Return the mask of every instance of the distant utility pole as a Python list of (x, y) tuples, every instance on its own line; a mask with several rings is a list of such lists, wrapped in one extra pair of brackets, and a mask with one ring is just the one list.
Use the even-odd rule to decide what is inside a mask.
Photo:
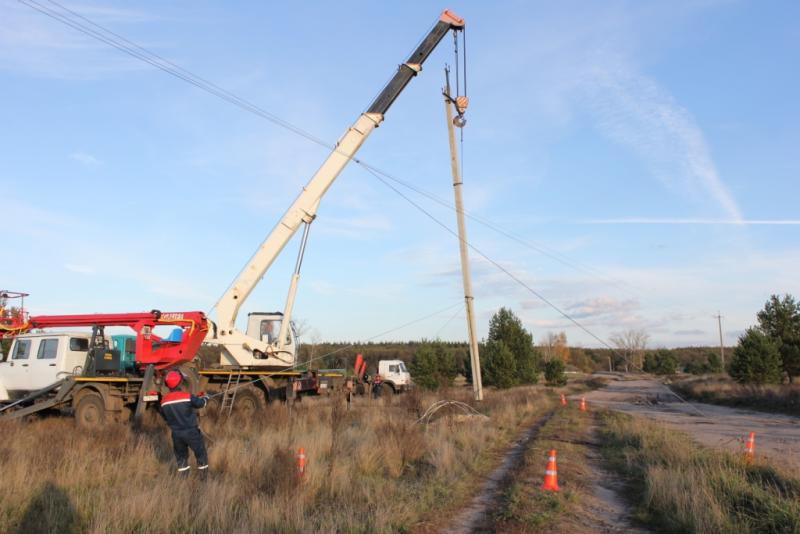
[(718, 321), (719, 336), (720, 344), (720, 355), (723, 372), (725, 369), (725, 358), (721, 322), (722, 316), (718, 310), (718, 314), (714, 317), (716, 317)]
[(458, 102), (453, 100), (450, 95), (449, 73), (446, 69), (446, 86), (444, 94), (450, 148), (451, 164), (456, 209), (463, 283), (468, 329), (473, 390), (475, 399), (479, 401), (483, 400), (482, 381), (474, 309), (474, 298), (472, 292), (468, 250), (468, 244), (464, 216), (463, 201), (461, 188), (463, 184), (460, 169), (455, 137), (453, 106), (464, 106), (457, 109), (458, 115), (456, 121), (462, 128), (465, 122), (462, 115), (467, 102), (465, 97), (457, 97)]

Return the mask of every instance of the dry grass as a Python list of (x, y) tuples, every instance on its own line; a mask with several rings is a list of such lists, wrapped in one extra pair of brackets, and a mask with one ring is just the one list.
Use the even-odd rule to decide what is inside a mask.
[[(582, 530), (568, 516), (578, 515), (583, 502), (591, 490), (592, 472), (588, 467), (588, 448), (585, 443), (592, 438), (592, 414), (579, 411), (574, 403), (567, 408), (559, 408), (538, 432), (536, 437), (524, 455), (504, 495), (503, 501), (495, 515), (494, 529), (499, 532), (525, 532), (546, 530), (550, 532), (574, 532)], [(558, 493), (541, 490), (548, 453), (552, 449), (557, 449), (558, 478), (561, 489)]]
[(785, 469), (760, 463), (749, 464), (742, 457), (697, 446), (685, 434), (636, 418), (614, 413), (603, 415), (607, 459), (613, 466), (628, 477), (632, 496), (639, 502), (638, 518), (662, 530), (672, 532), (800, 532), (800, 480), (798, 474)]
[(681, 394), (703, 402), (752, 408), (772, 412), (781, 412), (793, 415), (800, 415), (800, 384), (768, 385), (748, 385), (736, 383), (726, 375), (705, 375), (703, 376), (677, 381), (670, 385)]
[[(458, 390), (427, 395), (415, 394), (393, 397), (389, 402), (360, 399), (349, 412), (340, 398), (306, 399), (289, 410), (285, 405), (273, 404), (256, 420), (203, 421), (208, 437), (211, 473), (208, 481), (176, 479), (169, 435), (160, 421), (150, 421), (139, 434), (124, 426), (113, 426), (94, 433), (80, 432), (69, 418), (49, 418), (27, 423), (16, 422), (1, 424), (0, 467), (5, 490), (0, 498), (0, 532), (403, 532), (437, 508), (461, 499), (475, 476), (488, 468), (489, 451), (508, 442), (522, 427), (545, 412), (553, 403), (541, 388), (518, 388), (504, 392), (487, 391), (487, 400), (477, 407), (491, 419), (457, 424), (454, 418), (444, 417), (426, 427), (415, 424), (418, 414), (439, 397), (468, 401), (468, 391)], [(295, 466), (295, 452), (302, 445), (308, 458), (305, 478), (299, 482)]]

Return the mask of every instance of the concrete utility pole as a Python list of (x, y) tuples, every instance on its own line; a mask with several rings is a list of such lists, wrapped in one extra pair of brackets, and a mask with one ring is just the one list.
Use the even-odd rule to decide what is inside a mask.
[[(446, 70), (446, 87), (444, 96), (450, 149), (451, 163), (459, 239), (462, 274), (468, 328), (473, 390), (475, 399), (479, 401), (483, 400), (481, 372), (474, 309), (474, 298), (472, 292), (466, 229), (464, 219), (462, 191), (462, 184), (457, 147), (456, 146), (453, 107), (457, 104), (450, 97), (449, 77)], [(459, 113), (459, 118), (463, 127), (462, 109)]]
[(724, 351), (723, 338), (721, 324), (721, 319), (722, 317), (719, 310), (717, 316), (715, 316), (718, 320), (719, 335), (720, 343), (720, 354), (723, 371), (725, 370), (725, 356)]

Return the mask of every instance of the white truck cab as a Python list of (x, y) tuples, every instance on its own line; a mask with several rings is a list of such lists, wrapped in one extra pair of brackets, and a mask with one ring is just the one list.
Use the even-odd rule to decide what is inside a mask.
[(46, 387), (74, 372), (84, 366), (92, 334), (84, 333), (60, 333), (30, 333), (18, 336), (14, 340), (7, 355), (0, 363), (0, 402), (7, 402)]
[(380, 360), (378, 363), (378, 373), (381, 377), (383, 383), (391, 386), (396, 393), (410, 389), (412, 385), (411, 376), (402, 360)]

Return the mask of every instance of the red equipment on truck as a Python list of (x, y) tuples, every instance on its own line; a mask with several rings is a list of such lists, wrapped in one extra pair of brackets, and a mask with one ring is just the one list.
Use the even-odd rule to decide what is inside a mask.
[[(29, 316), (23, 305), (24, 293), (0, 290), (0, 339), (13, 338), (17, 340), (3, 366), (18, 364), (28, 368), (28, 356), (35, 346), (38, 350), (37, 360), (50, 357), (52, 371), (66, 376), (41, 389), (13, 382), (17, 375), (7, 377), (8, 383), (0, 384), (4, 400), (11, 401), (10, 393), (15, 393), (15, 401), (0, 408), (0, 414), (16, 417), (50, 408), (57, 408), (71, 404), (75, 410), (90, 418), (96, 416), (110, 406), (112, 411), (125, 413), (126, 407), (136, 403), (136, 412), (139, 417), (144, 409), (143, 403), (154, 399), (152, 388), (157, 371), (180, 366), (193, 360), (208, 331), (208, 322), (204, 313), (200, 311), (163, 313), (157, 310), (139, 313)], [(120, 351), (110, 347), (105, 334), (105, 327), (130, 327), (135, 333), (135, 359), (137, 368), (135, 374), (126, 373), (120, 361)], [(91, 338), (85, 333), (84, 344), (78, 353), (85, 353), (85, 359), (73, 368), (76, 362), (65, 355), (66, 349), (58, 349), (58, 337), (67, 335), (61, 331), (51, 331), (71, 327), (92, 327)], [(155, 334), (155, 327), (174, 327), (169, 334), (163, 337)], [(81, 399), (90, 393), (97, 398), (81, 404)], [(20, 299), (20, 306), (8, 306), (11, 299)], [(28, 345), (20, 345), (19, 341), (28, 339)], [(76, 351), (69, 347), (73, 359)], [(43, 335), (34, 331), (47, 330)], [(42, 336), (49, 337), (42, 342)]]

